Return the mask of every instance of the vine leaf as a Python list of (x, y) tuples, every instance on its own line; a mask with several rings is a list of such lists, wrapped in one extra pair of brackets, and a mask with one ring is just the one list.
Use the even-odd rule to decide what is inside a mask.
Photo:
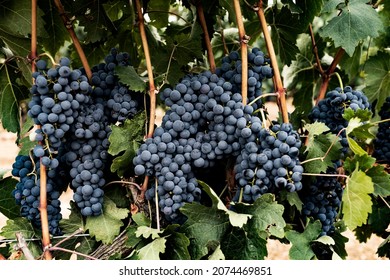
[[(65, 28), (56, 8), (53, 5), (53, 1), (49, 0), (38, 1), (39, 8), (45, 13), (42, 16), (45, 30), (51, 35), (42, 39), (42, 44), (47, 52), (48, 52), (54, 56), (57, 52), (60, 47), (64, 45), (65, 41), (69, 39), (69, 35), (66, 28)], [(39, 20), (38, 22), (43, 22)]]
[[(349, 56), (352, 56), (360, 41), (365, 39), (369, 36), (374, 38), (379, 36), (379, 32), (383, 29), (383, 25), (376, 12), (370, 5), (367, 5), (365, 0), (350, 0), (349, 2), (345, 1), (346, 5), (340, 5), (340, 1), (331, 1), (331, 5), (338, 3), (337, 9), (341, 10), (341, 14), (332, 18), (320, 31), (320, 34), (323, 38), (330, 37), (334, 42), (335, 47), (340, 47), (344, 49)], [(330, 6), (326, 6), (324, 10), (326, 12), (330, 12)], [(334, 5), (334, 10), (337, 8)]]
[(119, 78), (120, 82), (128, 86), (130, 90), (142, 92), (146, 90), (146, 84), (144, 80), (140, 77), (136, 71), (133, 66), (117, 66), (115, 69), (115, 73)]
[(6, 216), (7, 218), (12, 219), (19, 217), (20, 210), (18, 205), (16, 205), (15, 200), (15, 199), (12, 195), (12, 191), (14, 190), (16, 185), (18, 181), (10, 177), (8, 177), (0, 181), (0, 212)]
[(248, 228), (252, 229), (252, 228), (258, 232), (267, 232), (268, 235), (272, 235), (280, 238), (284, 238), (284, 228), (286, 225), (285, 221), (283, 217), (284, 207), (276, 202), (273, 194), (265, 194), (260, 197), (251, 205), (242, 204), (238, 204), (234, 206), (238, 212), (243, 213), (249, 214), (253, 217), (248, 221)]
[(374, 185), (371, 178), (368, 176), (356, 166), (356, 168), (347, 181), (342, 200), (343, 202), (342, 211), (343, 215), (343, 219), (347, 227), (352, 230), (366, 222), (368, 215), (372, 210), (372, 203), (370, 195), (374, 192)]
[(231, 225), (238, 227), (242, 227), (252, 216), (252, 215), (242, 213), (238, 213), (234, 211), (228, 210), (221, 200), (219, 198), (212, 188), (205, 183), (205, 182), (198, 180), (199, 183), (202, 187), (204, 191), (208, 194), (212, 201), (214, 206), (218, 209), (224, 211), (228, 214)]
[(112, 132), (109, 137), (110, 145), (108, 151), (110, 155), (116, 156), (113, 161), (111, 167), (111, 172), (117, 172), (118, 176), (122, 177), (132, 163), (132, 160), (136, 154), (139, 144), (143, 140), (144, 134), (145, 112), (141, 112), (143, 113), (138, 114), (131, 120), (126, 120), (122, 126), (118, 126), (114, 125), (111, 126)]
[(373, 194), (383, 196), (383, 197), (390, 196), (390, 174), (387, 173), (385, 169), (382, 165), (376, 165), (369, 169), (365, 174), (371, 178), (374, 185), (374, 190)]
[(0, 89), (0, 119), (4, 128), (11, 132), (18, 133), (20, 132), (19, 102), (24, 99), (28, 98), (28, 90), (23, 86), (17, 85), (13, 75), (14, 70), (9, 68), (11, 67), (7, 64), (2, 64), (4, 65), (0, 65), (0, 85), (3, 85)]
[(190, 254), (188, 250), (188, 246), (190, 245), (190, 241), (186, 236), (186, 235), (177, 231), (178, 227), (174, 225), (169, 225), (164, 231), (164, 237), (166, 234), (166, 239), (167, 239), (165, 252), (164, 257), (164, 259), (175, 260), (190, 260), (191, 258)]
[[(307, 162), (304, 167), (306, 172), (311, 173), (326, 173), (328, 167), (333, 167), (333, 161), (338, 159), (340, 153), (341, 145), (336, 135), (329, 133), (323, 134), (329, 130), (326, 125), (320, 122), (315, 122), (312, 124), (306, 124), (305, 128), (308, 132), (308, 142), (306, 146), (305, 153), (307, 153), (306, 160), (311, 159), (320, 158), (324, 158)], [(327, 151), (331, 147), (329, 153), (325, 156)]]
[(241, 228), (233, 227), (231, 232), (224, 238), (222, 243), (221, 248), (224, 253), (225, 258), (232, 260), (259, 260), (264, 259), (267, 255), (266, 239), (262, 238), (255, 228), (250, 228), (248, 232)]
[(390, 54), (379, 51), (376, 55), (369, 58), (366, 63), (365, 68), (365, 76), (366, 84), (365, 93), (371, 103), (377, 100), (376, 108), (380, 109), (385, 101), (387, 96), (390, 91)]
[[(11, 1), (7, 0), (0, 3), (0, 14), (2, 19), (0, 22), (0, 29), (8, 33), (16, 36), (27, 37), (31, 34), (31, 1), (27, 0)], [(39, 37), (48, 37), (45, 27), (42, 21), (37, 20), (37, 32)], [(38, 16), (42, 16), (42, 11), (38, 8)]]
[[(8, 219), (5, 226), (1, 229), (0, 233), (0, 237), (1, 236), (7, 239), (15, 239), (15, 233), (20, 232), (25, 239), (35, 238), (38, 237), (31, 223), (25, 218), (20, 217), (18, 218), (12, 219)], [(32, 241), (26, 241), (29, 249), (34, 256), (38, 256), (42, 254), (41, 246), (37, 243)], [(23, 258), (24, 254), (22, 257)]]
[[(346, 134), (348, 143), (350, 148), (354, 154), (362, 156), (363, 155), (367, 154), (367, 150), (366, 152), (350, 135), (351, 134), (360, 127), (362, 126), (362, 123), (360, 119), (355, 117), (349, 120), (348, 125), (346, 129)], [(372, 135), (370, 134), (366, 134), (370, 136)]]
[(160, 253), (164, 253), (165, 251), (166, 238), (165, 237), (161, 237), (156, 239), (144, 246), (138, 250), (138, 256), (140, 260), (160, 260)]
[(220, 243), (225, 234), (231, 227), (228, 214), (224, 211), (218, 209), (215, 204), (211, 207), (207, 207), (203, 205), (188, 203), (183, 206), (180, 210), (188, 218), (182, 227), (181, 231), (190, 239), (193, 246), (191, 246), (191, 252), (192, 259), (199, 259), (207, 255), (209, 251), (208, 248), (213, 242)]
[(128, 209), (120, 208), (116, 207), (115, 203), (107, 197), (104, 197), (103, 213), (98, 216), (93, 216), (87, 217), (86, 227), (89, 231), (90, 235), (95, 237), (97, 241), (101, 241), (105, 244), (110, 244), (120, 232), (120, 228), (124, 225), (122, 219), (126, 218), (129, 213)]
[(151, 237), (152, 239), (156, 239), (160, 237), (159, 235), (161, 232), (160, 230), (156, 229), (146, 226), (139, 226), (137, 229), (136, 233), (136, 237), (141, 237), (141, 236), (146, 239), (147, 238)]
[(290, 241), (292, 245), (289, 251), (289, 255), (290, 259), (295, 260), (308, 260), (312, 259), (315, 255), (311, 247), (311, 243), (317, 239), (321, 231), (321, 222), (317, 220), (313, 222), (310, 222), (302, 233), (297, 232), (293, 230), (286, 232), (286, 238)]

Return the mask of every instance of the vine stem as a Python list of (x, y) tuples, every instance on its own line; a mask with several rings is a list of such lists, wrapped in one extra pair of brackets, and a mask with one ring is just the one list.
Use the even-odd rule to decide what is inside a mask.
[(314, 34), (312, 26), (312, 24), (309, 24), (309, 30), (312, 44), (313, 48), (313, 51), (315, 56), (318, 69), (322, 77), (323, 74), (324, 76), (324, 71), (322, 67), (318, 52), (318, 48), (316, 43)]
[(322, 81), (320, 89), (318, 96), (316, 100), (316, 104), (325, 97), (332, 73), (334, 73), (335, 70), (337, 66), (345, 52), (346, 51), (342, 48), (339, 48), (331, 64), (327, 70), (327, 71), (322, 73)]
[(16, 232), (18, 233), (15, 233), (16, 238), (18, 242), (15, 249), (22, 250), (23, 253), (27, 260), (35, 260), (35, 258), (32, 253), (29, 249), (25, 240), (21, 232)]
[(342, 177), (348, 179), (349, 177), (349, 176), (342, 174), (327, 174), (311, 173), (303, 173), (301, 174), (305, 176), (309, 176), (326, 177)]
[[(47, 248), (50, 244), (50, 237), (48, 221), (47, 206), (47, 183), (46, 168), (41, 161), (40, 166), (40, 190), (39, 207), (41, 224), (42, 236), (42, 244), (43, 248)], [(36, 60), (37, 54), (37, 0), (32, 0), (31, 5), (31, 48), (30, 59)], [(49, 260), (53, 259), (50, 252), (45, 252), (44, 257), (45, 259)], [(34, 60), (31, 65), (32, 72), (34, 73), (36, 69), (35, 62)], [(38, 125), (37, 128), (41, 128)], [(34, 159), (31, 160), (34, 162)]]
[(204, 35), (205, 42), (206, 46), (208, 59), (210, 66), (210, 71), (215, 74), (216, 66), (214, 56), (211, 44), (210, 38), (207, 27), (206, 20), (204, 15), (204, 11), (202, 3), (202, 1), (197, 1), (196, 6), (197, 12), (199, 19)]
[[(144, 19), (141, 8), (140, 0), (136, 0), (135, 3), (138, 16), (138, 21), (139, 27), (145, 58), (148, 76), (149, 85), (150, 107), (149, 125), (148, 132), (146, 136), (147, 138), (151, 138), (153, 136), (156, 114), (156, 96), (154, 80), (153, 76), (153, 72), (150, 55), (148, 43), (145, 30), (145, 24)], [(146, 175), (145, 177), (140, 194), (140, 199), (143, 200), (144, 198), (148, 183), (149, 178)], [(131, 6), (131, 0), (130, 1)]]
[(150, 116), (148, 133), (146, 137), (150, 139), (153, 135), (156, 113), (156, 96), (154, 80), (150, 54), (147, 38), (145, 30), (145, 24), (143, 14), (141, 8), (140, 0), (136, 0), (135, 2), (138, 15), (138, 19), (139, 29), (141, 37), (145, 58), (148, 76), (149, 85), (150, 105)]
[(60, 0), (54, 0), (54, 3), (56, 6), (60, 16), (70, 36), (84, 68), (87, 76), (90, 81), (92, 77), (92, 72), (88, 62), (87, 58), (78, 38), (73, 28), (72, 20), (68, 17), (62, 4)]
[(286, 91), (283, 84), (276, 56), (275, 51), (268, 28), (268, 26), (265, 17), (263, 5), (263, 1), (260, 0), (258, 4), (258, 8), (256, 9), (260, 22), (263, 32), (268, 53), (269, 54), (274, 74), (274, 80), (276, 92), (278, 93), (278, 101), (279, 109), (282, 115), (282, 119), (284, 123), (288, 123), (289, 119), (287, 106), (286, 99)]
[(241, 12), (240, 1), (238, 0), (234, 0), (234, 7), (236, 18), (239, 34), (240, 43), (241, 49), (242, 73), (242, 82), (241, 86), (242, 96), (242, 102), (245, 106), (247, 102), (248, 79), (248, 45), (247, 47), (249, 37), (246, 35), (243, 21), (243, 17)]

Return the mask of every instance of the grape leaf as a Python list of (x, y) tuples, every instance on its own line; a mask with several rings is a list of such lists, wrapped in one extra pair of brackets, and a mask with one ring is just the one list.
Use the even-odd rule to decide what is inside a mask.
[(20, 217), (20, 209), (18, 205), (16, 205), (15, 199), (12, 194), (12, 192), (15, 188), (15, 187), (18, 182), (18, 181), (10, 177), (1, 180), (0, 183), (0, 212), (5, 216), (10, 219), (14, 219), (15, 218)]
[(365, 76), (366, 84), (365, 93), (371, 103), (377, 100), (376, 107), (379, 110), (382, 106), (390, 92), (390, 54), (380, 51), (375, 56), (371, 56), (367, 61), (365, 67)]
[(300, 210), (301, 212), (303, 205), (303, 203), (299, 196), (297, 192), (288, 192), (286, 196), (288, 202), (290, 206), (295, 206), (299, 212)]
[(289, 251), (289, 255), (290, 259), (295, 260), (308, 260), (312, 259), (315, 255), (311, 247), (311, 242), (317, 239), (321, 231), (321, 222), (317, 220), (313, 222), (310, 222), (302, 233), (297, 232), (293, 230), (286, 232), (286, 238), (290, 241), (292, 245)]
[(147, 11), (149, 18), (150, 16), (151, 24), (153, 25), (157, 28), (163, 28), (167, 26), (168, 24), (169, 11), (170, 7), (170, 2), (168, 1), (149, 1), (148, 5), (148, 9)]
[(356, 47), (354, 52), (352, 56), (350, 56), (344, 55), (341, 60), (340, 62), (340, 66), (343, 71), (348, 75), (349, 81), (353, 82), (353, 79), (358, 77), (360, 72), (360, 61), (362, 53), (363, 46), (362, 43), (358, 43), (360, 44)]
[(253, 217), (248, 221), (248, 228), (252, 229), (252, 228), (258, 232), (264, 231), (268, 233), (267, 234), (282, 238), (284, 237), (284, 228), (286, 225), (285, 221), (283, 217), (284, 207), (276, 202), (273, 194), (265, 194), (260, 197), (251, 205), (241, 204), (237, 204), (234, 206), (237, 212), (242, 213), (249, 214)]
[[(40, 244), (33, 241), (29, 241), (26, 239), (39, 238), (39, 234), (35, 230), (31, 223), (25, 218), (18, 217), (20, 218), (8, 219), (5, 226), (1, 229), (0, 234), (3, 238), (15, 240), (16, 236), (15, 234), (19, 232), (26, 241), (27, 245), (33, 256), (40, 256), (42, 253), (42, 249)], [(22, 255), (21, 258), (24, 259), (24, 255)]]
[(190, 241), (186, 236), (185, 234), (178, 232), (177, 231), (177, 227), (175, 226), (171, 228), (173, 229), (169, 231), (167, 227), (164, 231), (164, 235), (166, 235), (166, 240), (167, 238), (165, 253), (164, 255), (164, 259), (175, 260), (189, 260), (192, 258), (191, 257), (188, 250), (188, 246), (190, 245)]
[(346, 131), (347, 140), (349, 145), (349, 147), (354, 154), (362, 156), (363, 155), (368, 153), (351, 137), (350, 136), (354, 130), (362, 126), (362, 123), (360, 119), (355, 117), (351, 119), (350, 119), (347, 126)]
[(30, 51), (31, 45), (31, 41), (30, 39), (17, 36), (4, 32), (0, 29), (0, 40), (2, 40), (12, 52), (13, 54), (22, 56), (26, 56)]
[(358, 170), (358, 165), (354, 171), (348, 179), (344, 191), (342, 199), (343, 204), (342, 205), (343, 220), (344, 220), (347, 227), (352, 230), (366, 222), (368, 215), (372, 210), (372, 203), (370, 195), (374, 190), (374, 185), (371, 178), (364, 173), (365, 172)]
[[(349, 0), (344, 7), (344, 5), (338, 5), (337, 9), (341, 10), (341, 13), (331, 19), (325, 26), (320, 29), (320, 34), (323, 38), (330, 37), (334, 42), (335, 47), (340, 47), (344, 49), (349, 56), (353, 56), (353, 54), (360, 41), (365, 39), (369, 36), (373, 38), (379, 36), (379, 32), (383, 29), (383, 25), (376, 12), (370, 5), (367, 5), (365, 0)], [(332, 5), (336, 3), (336, 1), (332, 1)]]
[(160, 236), (161, 231), (157, 229), (149, 227), (150, 226), (139, 226), (137, 229), (136, 233), (135, 231), (136, 237), (141, 237), (141, 236), (145, 239), (149, 238), (150, 237), (153, 239), (159, 238)]
[(228, 210), (221, 200), (220, 200), (218, 196), (211, 187), (206, 184), (205, 182), (198, 180), (199, 184), (201, 185), (203, 190), (208, 194), (212, 201), (213, 205), (213, 207), (217, 208), (217, 209), (225, 211), (229, 216), (229, 220), (232, 226), (241, 227), (245, 224), (247, 223), (248, 219), (252, 217), (251, 215), (246, 214), (242, 213), (238, 213), (234, 211)]
[(115, 73), (119, 78), (120, 82), (128, 86), (130, 90), (142, 92), (146, 90), (146, 84), (144, 80), (138, 75), (133, 66), (117, 66), (115, 69)]
[[(315, 124), (305, 126), (308, 130), (308, 140), (306, 144), (306, 148), (305, 153), (307, 153), (306, 160), (318, 158), (318, 160), (312, 160), (305, 163), (304, 166), (305, 171), (309, 173), (326, 173), (328, 167), (333, 167), (333, 161), (339, 159), (341, 145), (339, 139), (336, 135), (330, 133), (322, 134), (325, 131), (326, 127), (325, 125), (318, 122), (313, 123)], [(331, 146), (331, 148), (328, 154), (326, 155), (327, 151)]]
[(129, 248), (134, 248), (139, 244), (142, 239), (142, 238), (136, 236), (137, 227), (133, 226), (129, 226), (128, 228), (127, 226), (126, 232), (127, 240), (126, 238), (125, 246)]
[(60, 227), (64, 229), (64, 233), (71, 234), (76, 231), (80, 229), (86, 230), (84, 220), (75, 202), (74, 201), (70, 201), (70, 214), (68, 218), (60, 220)]
[(303, 12), (301, 8), (295, 3), (294, 4), (293, 0), (282, 0), (281, 2), (290, 9), (291, 13), (294, 14), (299, 14)]
[(369, 109), (358, 109), (355, 111), (349, 107), (345, 109), (343, 115), (342, 115), (345, 120), (349, 121), (354, 118), (358, 118), (361, 122), (365, 122), (371, 120), (372, 116), (372, 111)]
[[(24, 37), (28, 37), (31, 32), (31, 1), (27, 0), (21, 0), (17, 1), (5, 0), (0, 3), (0, 29), (10, 34), (17, 36)], [(46, 30), (42, 21), (38, 20), (37, 23), (37, 33), (39, 37), (48, 37)], [(38, 7), (37, 14), (38, 12), (38, 17), (42, 17), (42, 12)]]
[(240, 228), (234, 227), (232, 230), (223, 240), (221, 247), (225, 257), (230, 260), (260, 260), (264, 259), (267, 255), (267, 249), (266, 245), (267, 243), (265, 239), (261, 238), (255, 228), (250, 228), (249, 233)]
[(124, 10), (128, 8), (126, 6), (123, 2), (119, 1), (110, 1), (107, 3), (103, 3), (102, 5), (104, 8), (106, 14), (112, 22), (116, 21), (122, 18), (124, 14)]
[(390, 224), (390, 208), (380, 199), (377, 201), (374, 200), (374, 203), (372, 209), (372, 213), (370, 213), (367, 224), (369, 225), (372, 232), (378, 235), (379, 236), (383, 236), (383, 234), (385, 234), (387, 229)]
[(108, 151), (112, 156), (117, 156), (113, 161), (111, 168), (111, 172), (116, 172), (121, 177), (129, 170), (129, 166), (132, 164), (132, 160), (136, 154), (139, 146), (143, 139), (144, 135), (145, 112), (136, 115), (133, 119), (129, 120), (127, 119), (122, 126), (113, 125), (111, 126), (112, 132), (109, 137), (110, 145)]
[(53, 1), (49, 0), (44, 0), (42, 1), (38, 1), (38, 5), (40, 9), (44, 12), (42, 16), (42, 21), (43, 19), (45, 30), (51, 35), (42, 39), (42, 44), (47, 52), (49, 52), (53, 56), (56, 54), (60, 47), (64, 45), (66, 40), (69, 40), (69, 34), (62, 20), (58, 13), (58, 10), (53, 5)]
[(213, 253), (209, 255), (208, 260), (225, 260), (225, 257), (219, 245), (218, 246), (214, 251)]
[(191, 241), (192, 246), (190, 247), (192, 259), (199, 259), (208, 254), (208, 244), (211, 242), (216, 242), (220, 243), (226, 233), (231, 227), (228, 216), (225, 211), (220, 210), (215, 207), (210, 208), (203, 205), (189, 203), (181, 207), (180, 211), (188, 218), (182, 226), (181, 230)]
[(343, 166), (347, 174), (351, 174), (357, 168), (362, 171), (366, 172), (375, 164), (376, 160), (376, 159), (371, 156), (367, 154), (362, 154), (364, 155), (354, 155), (356, 156), (346, 158), (346, 159)]
[(157, 238), (143, 247), (138, 250), (137, 249), (139, 259), (142, 260), (160, 260), (160, 253), (164, 253), (165, 251), (166, 238)]
[(137, 213), (132, 215), (132, 218), (134, 221), (138, 226), (150, 226), (151, 222), (149, 218), (146, 217), (144, 213), (140, 212)]
[(374, 195), (379, 195), (384, 197), (389, 196), (390, 196), (390, 174), (387, 173), (385, 169), (382, 165), (375, 165), (377, 166), (372, 166), (366, 173), (367, 176), (371, 177), (372, 181), (374, 185)]
[(3, 127), (7, 130), (11, 132), (19, 133), (20, 131), (19, 102), (24, 99), (28, 98), (28, 89), (23, 86), (16, 84), (16, 79), (14, 71), (9, 64), (0, 64), (0, 85), (3, 85), (0, 89), (0, 118)]
[(377, 253), (379, 257), (385, 257), (390, 258), (390, 235), (380, 244), (376, 253)]
[(129, 213), (128, 209), (121, 208), (117, 208), (114, 202), (107, 197), (104, 197), (103, 213), (98, 216), (91, 216), (87, 217), (86, 224), (85, 228), (89, 231), (90, 235), (95, 237), (97, 241), (101, 241), (105, 244), (110, 244), (120, 232), (120, 228), (124, 225), (121, 220), (127, 217)]

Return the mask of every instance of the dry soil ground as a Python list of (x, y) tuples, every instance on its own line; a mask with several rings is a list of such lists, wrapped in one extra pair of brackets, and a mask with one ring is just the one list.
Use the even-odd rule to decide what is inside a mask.
[[(378, 247), (383, 240), (381, 238), (374, 236), (365, 243), (359, 243), (354, 236), (352, 232), (348, 231), (343, 235), (349, 238), (346, 248), (348, 255), (347, 260), (379, 260), (384, 258), (380, 258), (375, 254)], [(18, 152), (18, 148), (15, 143), (15, 134), (5, 132), (0, 123), (0, 170), (7, 169), (5, 170), (10, 170), (15, 157)], [(288, 259), (288, 251), (290, 247), (289, 245), (281, 244), (279, 241), (271, 240), (268, 243), (268, 252), (269, 254), (268, 259), (277, 260), (284, 260)], [(69, 212), (68, 208), (71, 195), (69, 192), (62, 195), (62, 205), (63, 215), (66, 216)], [(4, 226), (6, 219), (0, 212), (0, 229)], [(270, 103), (271, 110), (274, 105)], [(270, 119), (274, 119), (272, 115)]]

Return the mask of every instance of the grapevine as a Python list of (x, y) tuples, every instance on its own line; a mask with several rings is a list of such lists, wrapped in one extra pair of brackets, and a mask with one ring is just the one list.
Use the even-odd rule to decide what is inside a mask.
[[(31, 5), (6, 1), (0, 5), (0, 121), (4, 129), (15, 134), (18, 153), (12, 156), (10, 167), (0, 173), (0, 211), (6, 220), (0, 231), (0, 259), (22, 258), (67, 259), (73, 257), (89, 259), (211, 259), (216, 257), (233, 260), (268, 258), (270, 240), (288, 244), (290, 259), (347, 259), (345, 231), (351, 232), (359, 243), (363, 243), (372, 238), (380, 238), (375, 258), (390, 258), (389, 218), (390, 214), (389, 135), (389, 89), (388, 16), (389, 4), (385, 1), (282, 1), (162, 1), (38, 1), (32, 0)], [(31, 18), (22, 16), (26, 10), (31, 11)], [(14, 247), (15, 241), (25, 246)]]

